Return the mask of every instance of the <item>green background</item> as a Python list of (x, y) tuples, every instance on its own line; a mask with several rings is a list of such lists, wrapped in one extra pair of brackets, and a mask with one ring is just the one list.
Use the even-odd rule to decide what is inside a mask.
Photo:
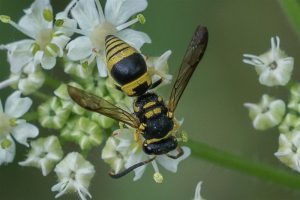
[[(151, 55), (160, 55), (170, 48), (173, 52), (169, 62), (171, 73), (175, 75), (177, 71), (187, 45), (195, 28), (199, 24), (207, 26), (210, 34), (208, 48), (203, 60), (194, 75), (187, 88), (179, 105), (177, 112), (178, 117), (184, 117), (183, 129), (189, 133), (189, 137), (246, 158), (271, 165), (282, 170), (292, 171), (279, 162), (273, 154), (277, 151), (279, 132), (275, 129), (263, 132), (255, 131), (252, 127), (248, 112), (243, 106), (243, 102), (258, 102), (262, 94), (266, 93), (287, 100), (288, 91), (282, 87), (268, 88), (259, 84), (257, 75), (252, 67), (242, 63), (242, 53), (261, 54), (270, 48), (270, 37), (279, 35), (282, 49), (295, 58), (295, 67), (293, 75), (293, 79), (297, 80), (299, 71), (297, 57), (299, 53), (299, 41), (277, 1), (271, 0), (161, 0), (152, 0), (144, 14), (147, 20), (146, 24), (136, 26), (137, 29), (146, 32), (152, 38), (152, 44), (143, 46), (143, 53)], [(133, 183), (131, 174), (119, 180), (113, 180), (107, 174), (109, 167), (100, 160), (99, 149), (92, 152), (89, 158), (95, 164), (96, 174), (92, 181), (90, 189), (93, 199), (118, 200), (129, 199), (158, 200), (163, 199), (184, 200), (193, 198), (195, 187), (198, 181), (203, 181), (202, 194), (207, 200), (220, 199), (232, 200), (239, 199), (249, 200), (258, 199), (269, 199), (276, 200), (300, 198), (300, 192), (277, 184), (260, 180), (241, 173), (217, 166), (206, 161), (191, 157), (181, 163), (176, 174), (160, 169), (164, 176), (164, 184), (156, 184), (152, 178), (153, 170), (150, 165), (141, 180)], [(26, 149), (18, 145), (16, 157), (14, 163), (0, 167), (0, 199), (7, 200), (17, 200), (54, 199), (54, 194), (50, 189), (57, 181), (54, 173), (44, 178), (38, 169), (19, 167), (17, 162), (24, 159)], [(23, 14), (21, 10), (30, 6), (31, 0), (0, 0), (0, 14), (9, 14), (16, 22)], [(0, 23), (0, 45), (24, 38), (24, 36), (8, 25)], [(9, 66), (6, 60), (6, 53), (2, 51), (0, 55), (1, 64), (0, 69), (1, 80), (6, 78), (9, 73)], [(60, 11), (68, 1), (64, 0), (53, 0), (52, 2), (56, 11)], [(3, 102), (11, 89), (0, 90), (0, 96)], [(171, 85), (159, 91), (163, 96), (167, 97), (171, 89)], [(60, 199), (78, 199), (77, 195), (67, 195)], [(58, 77), (58, 75), (50, 71), (49, 75)]]

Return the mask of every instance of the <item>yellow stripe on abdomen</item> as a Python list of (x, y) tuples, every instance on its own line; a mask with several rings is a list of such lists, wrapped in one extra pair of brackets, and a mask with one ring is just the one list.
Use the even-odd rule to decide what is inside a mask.
[(110, 35), (108, 36), (107, 36), (105, 41), (106, 53), (107, 66), (109, 71), (111, 71), (112, 67), (117, 63), (123, 59), (135, 53), (138, 53), (137, 50), (132, 47), (122, 40), (115, 36), (111, 35)]

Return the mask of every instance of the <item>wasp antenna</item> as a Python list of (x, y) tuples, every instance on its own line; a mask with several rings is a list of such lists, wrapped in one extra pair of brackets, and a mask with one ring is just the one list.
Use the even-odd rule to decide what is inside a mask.
[(116, 178), (120, 178), (124, 176), (129, 173), (135, 169), (144, 165), (148, 163), (153, 161), (156, 157), (155, 155), (154, 157), (148, 160), (143, 161), (131, 166), (131, 167), (128, 168), (121, 172), (116, 174), (112, 172), (109, 172), (109, 175), (113, 178), (118, 179)]

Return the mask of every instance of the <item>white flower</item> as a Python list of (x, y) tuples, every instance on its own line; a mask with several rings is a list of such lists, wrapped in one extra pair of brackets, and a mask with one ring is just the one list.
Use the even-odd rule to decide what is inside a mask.
[(193, 200), (204, 200), (206, 199), (202, 198), (200, 192), (201, 192), (201, 188), (202, 182), (201, 181), (199, 182), (198, 183), (195, 190), (195, 195)]
[(245, 103), (244, 106), (249, 109), (249, 115), (250, 117), (253, 121), (253, 125), (255, 129), (260, 130), (266, 130), (266, 129), (274, 127), (280, 123), (285, 113), (285, 102), (279, 99), (275, 100), (269, 96), (267, 95), (263, 95), (260, 103), (256, 104), (250, 103)]
[[(31, 99), (27, 97), (23, 98), (20, 97), (21, 93), (20, 91), (16, 91), (10, 95), (7, 99), (5, 103), (4, 110), (0, 99), (0, 139), (2, 147), (1, 148), (0, 159), (0, 163), (6, 163), (7, 157), (12, 158), (15, 153), (14, 140), (11, 139), (10, 134), (12, 135), (15, 140), (19, 143), (24, 145), (28, 147), (27, 138), (33, 138), (37, 136), (39, 132), (36, 126), (26, 122), (25, 120), (19, 118), (25, 114), (30, 108), (32, 103)], [(3, 150), (8, 151), (7, 153), (3, 152)]]
[(40, 138), (36, 140), (31, 142), (31, 149), (28, 155), (26, 160), (18, 163), (22, 166), (31, 166), (42, 169), (41, 170), (43, 175), (45, 176), (49, 174), (57, 162), (63, 157), (63, 153), (62, 148), (57, 137), (55, 136), (50, 136), (46, 138)]
[(280, 41), (279, 36), (275, 38), (271, 38), (271, 49), (267, 52), (259, 56), (248, 54), (244, 54), (243, 62), (255, 66), (255, 69), (259, 76), (259, 82), (264, 85), (269, 86), (276, 86), (281, 85), (281, 86), (285, 85), (289, 82), (294, 65), (294, 61), (293, 57), (287, 57), (285, 53), (280, 49), (279, 44), (280, 46)]
[(56, 191), (59, 193), (54, 197), (57, 198), (67, 193), (73, 192), (77, 192), (82, 200), (86, 200), (86, 196), (91, 197), (91, 195), (88, 190), (89, 185), (91, 180), (94, 175), (95, 171), (94, 166), (83, 158), (82, 155), (76, 152), (72, 152), (67, 155), (55, 168), (54, 172), (55, 171), (58, 177), (59, 182), (50, 189), (54, 192)]
[(56, 27), (53, 22), (53, 15), (52, 8), (50, 4), (49, 0), (36, 0), (28, 9), (24, 10), (25, 14), (20, 20), (18, 24), (11, 20), (10, 17), (1, 15), (0, 20), (5, 23), (9, 23), (18, 30), (30, 38), (11, 43), (3, 46), (8, 50), (8, 60), (11, 66), (11, 72), (16, 73), (20, 72), (22, 68), (32, 61), (36, 65), (41, 64), (42, 68), (47, 69), (51, 69), (55, 66), (56, 62), (56, 57), (63, 57), (63, 50), (65, 46), (70, 39), (61, 29), (59, 31)]
[(90, 64), (96, 59), (98, 69), (100, 76), (107, 76), (105, 53), (105, 37), (110, 34), (116, 35), (117, 36), (135, 48), (139, 50), (144, 43), (150, 43), (151, 41), (147, 34), (127, 28), (138, 21), (143, 21), (144, 19), (141, 15), (130, 21), (126, 21), (133, 15), (144, 10), (147, 6), (147, 0), (107, 0), (104, 12), (98, 0), (79, 0), (71, 10), (71, 13), (73, 17), (77, 22), (81, 30), (73, 30), (73, 31), (82, 35), (71, 41), (67, 46), (68, 51), (67, 55), (70, 60), (77, 61), (86, 62)]
[[(117, 173), (121, 171), (122, 169), (131, 167), (133, 165), (142, 161), (148, 160), (154, 156), (145, 154), (142, 148), (142, 138), (138, 143), (134, 139), (134, 129), (121, 128), (123, 129), (116, 130), (113, 134), (107, 141), (105, 146), (102, 152), (102, 159), (111, 166), (114, 172)], [(176, 173), (177, 171), (178, 164), (189, 156), (191, 152), (188, 147), (182, 147), (184, 154), (177, 159), (172, 159), (164, 155), (160, 155), (156, 157), (156, 159), (151, 162), (155, 172), (154, 175), (154, 180), (159, 183), (162, 182), (163, 177), (160, 173), (158, 168), (157, 163), (164, 167), (167, 170)], [(135, 176), (133, 180), (135, 181), (141, 178), (145, 170), (147, 165), (142, 165), (144, 166), (139, 167), (134, 170)], [(175, 156), (178, 151), (172, 151), (168, 153)]]
[(300, 172), (300, 133), (299, 131), (296, 131), (285, 134), (280, 134), (279, 139), (279, 147), (278, 151), (274, 154), (281, 162), (293, 169), (299, 172)]
[(145, 57), (145, 60), (150, 74), (153, 74), (152, 79), (152, 81), (153, 83), (161, 78), (163, 79), (162, 85), (163, 84), (168, 84), (170, 83), (172, 79), (172, 75), (167, 73), (169, 72), (168, 62), (167, 62), (172, 52), (171, 50), (168, 50), (159, 57)]
[(11, 86), (16, 89), (20, 90), (24, 95), (27, 95), (32, 93), (39, 89), (43, 85), (45, 80), (45, 76), (43, 72), (40, 68), (39, 66), (34, 66), (33, 62), (29, 62), (20, 72), (16, 73), (11, 73), (10, 78), (0, 83), (0, 89), (5, 88), (3, 87)]

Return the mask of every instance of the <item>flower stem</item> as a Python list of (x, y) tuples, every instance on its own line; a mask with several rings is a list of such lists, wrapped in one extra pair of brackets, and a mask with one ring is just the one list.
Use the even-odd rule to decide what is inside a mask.
[(297, 33), (300, 38), (300, 8), (299, 1), (295, 0), (278, 0), (279, 3), (282, 8), (287, 16), (294, 29)]
[(37, 91), (34, 92), (30, 95), (32, 95), (42, 100), (46, 100), (45, 101), (49, 99), (50, 97), (47, 95), (41, 92)]
[(247, 159), (243, 157), (232, 154), (210, 146), (206, 144), (189, 140), (187, 144), (191, 149), (194, 157), (208, 161), (227, 168), (233, 169), (252, 176), (275, 183), (283, 185), (292, 188), (300, 189), (300, 175), (298, 174), (281, 170), (260, 162)]

